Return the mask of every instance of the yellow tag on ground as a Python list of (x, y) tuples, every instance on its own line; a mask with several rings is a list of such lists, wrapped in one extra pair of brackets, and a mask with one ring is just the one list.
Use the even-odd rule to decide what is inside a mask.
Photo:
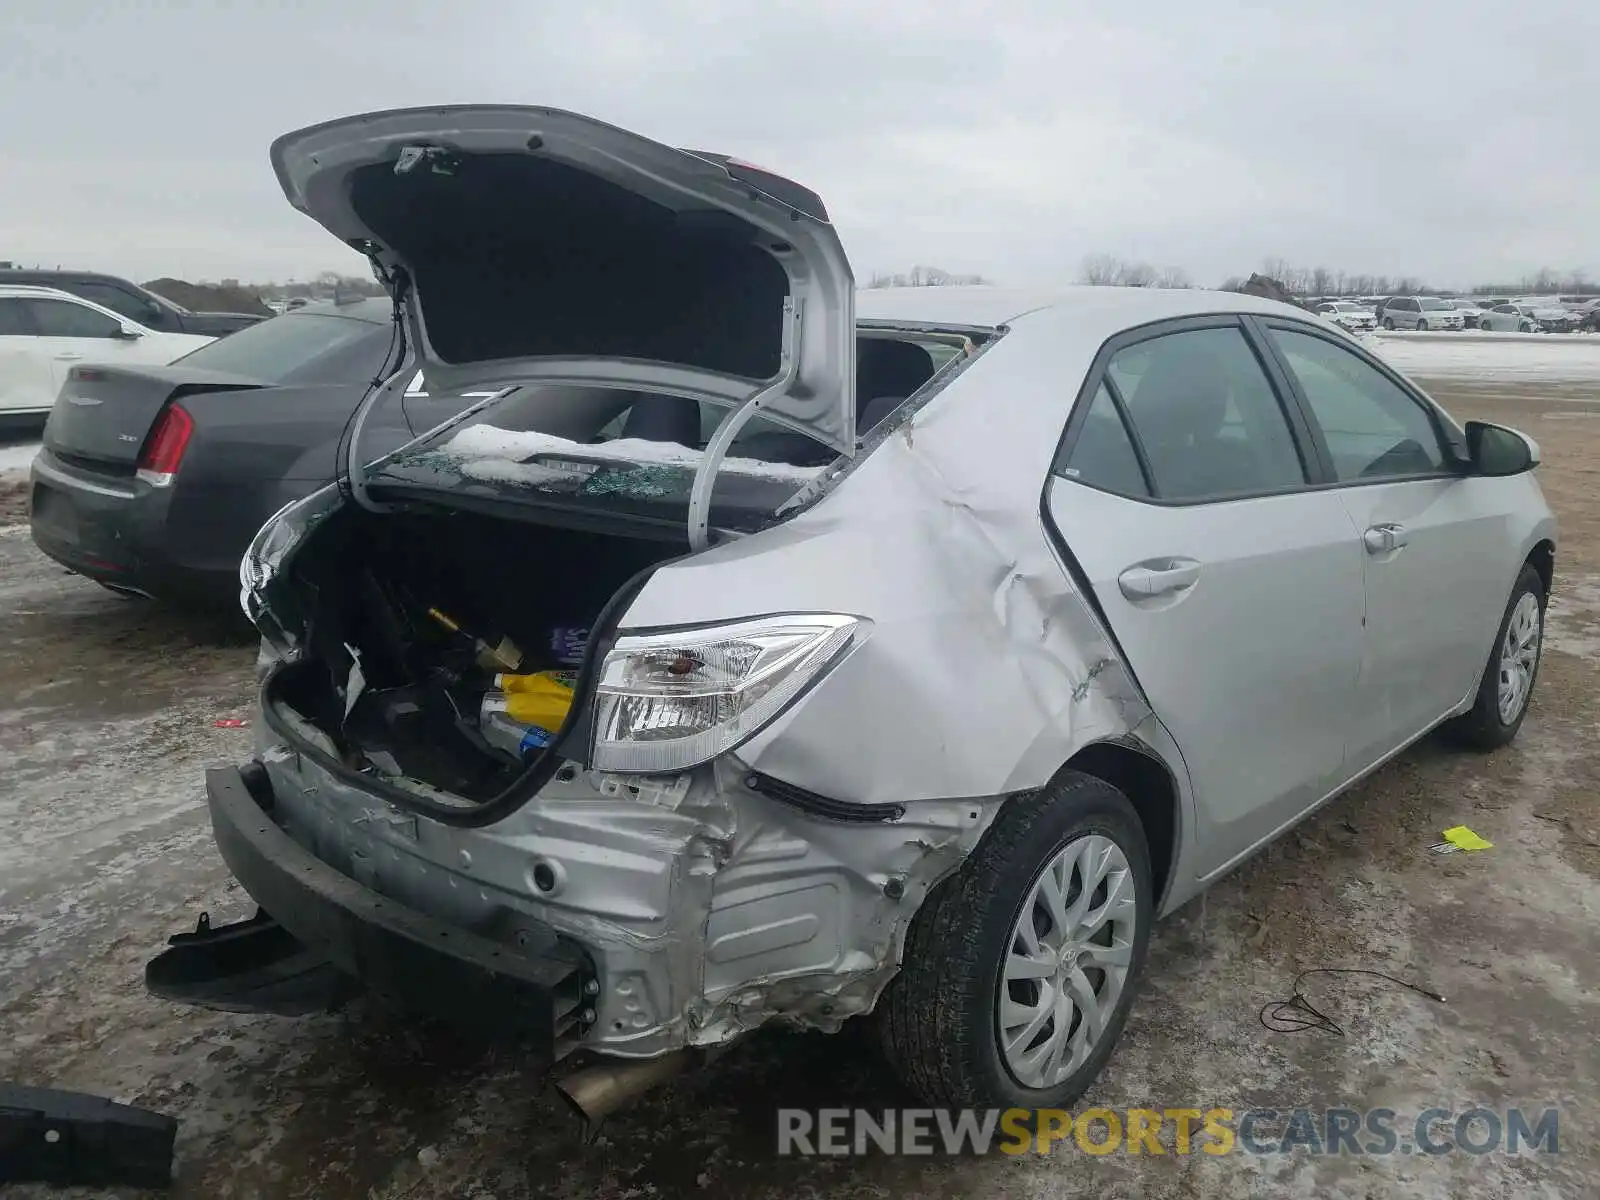
[(1491, 848), (1493, 844), (1480, 836), (1470, 829), (1464, 826), (1457, 826), (1443, 831), (1443, 837), (1451, 844), (1462, 850), (1473, 851)]

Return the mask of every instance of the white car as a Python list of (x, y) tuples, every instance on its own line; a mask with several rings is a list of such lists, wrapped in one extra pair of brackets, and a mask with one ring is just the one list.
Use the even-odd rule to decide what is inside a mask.
[(0, 284), (0, 419), (47, 417), (69, 370), (80, 364), (127, 365), (164, 365), (216, 339), (209, 336), (155, 331), (95, 303), (53, 288)]
[(1328, 320), (1352, 332), (1373, 330), (1376, 326), (1376, 315), (1372, 309), (1351, 301), (1325, 301), (1314, 306), (1314, 311)]
[(1424, 296), (1402, 296), (1388, 299), (1378, 316), (1385, 330), (1408, 329), (1419, 331), (1438, 330), (1460, 330), (1464, 328), (1464, 315), (1439, 297)]

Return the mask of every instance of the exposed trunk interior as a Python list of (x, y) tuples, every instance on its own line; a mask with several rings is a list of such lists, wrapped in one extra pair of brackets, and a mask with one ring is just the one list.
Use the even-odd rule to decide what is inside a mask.
[[(328, 736), (345, 766), (377, 776), (414, 779), (475, 804), (494, 798), (524, 773), (542, 745), (506, 743), (503, 717), (489, 717), (484, 702), (503, 695), (495, 675), (561, 672), (569, 686), (578, 670), (583, 638), (618, 590), (644, 568), (687, 552), (683, 543), (570, 530), (469, 512), (373, 514), (352, 505), (339, 511), (297, 558), (292, 585), (307, 621), (309, 649), (301, 663), (280, 675), (270, 699), (292, 710)], [(351, 665), (359, 658), (358, 686), (351, 688)]]

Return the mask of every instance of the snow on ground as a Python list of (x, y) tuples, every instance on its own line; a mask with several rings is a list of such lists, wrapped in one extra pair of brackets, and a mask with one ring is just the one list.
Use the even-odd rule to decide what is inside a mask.
[(11, 444), (0, 444), (0, 475), (26, 472), (39, 448), (40, 444), (34, 441)]
[(1486, 382), (1518, 382), (1535, 383), (1600, 381), (1600, 337), (1575, 334), (1504, 334), (1471, 331), (1451, 333), (1373, 333), (1360, 340), (1407, 375), (1467, 381), (1476, 377)]

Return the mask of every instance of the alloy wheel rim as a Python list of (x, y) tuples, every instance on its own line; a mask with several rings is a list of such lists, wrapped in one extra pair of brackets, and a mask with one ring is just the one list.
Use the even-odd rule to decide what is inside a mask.
[(1125, 853), (1110, 837), (1092, 834), (1071, 841), (1050, 859), (1032, 881), (1006, 945), (998, 986), (995, 1033), (1001, 1056), (1010, 1073), (1024, 1088), (1045, 1089), (1056, 1086), (1080, 1068), (1103, 1038), (1123, 993), (1131, 963), (1138, 911), (1133, 875)]
[(1514, 607), (1508, 621), (1500, 656), (1497, 695), (1499, 717), (1503, 724), (1510, 725), (1516, 720), (1528, 702), (1540, 652), (1542, 616), (1537, 597), (1530, 593), (1524, 593)]

